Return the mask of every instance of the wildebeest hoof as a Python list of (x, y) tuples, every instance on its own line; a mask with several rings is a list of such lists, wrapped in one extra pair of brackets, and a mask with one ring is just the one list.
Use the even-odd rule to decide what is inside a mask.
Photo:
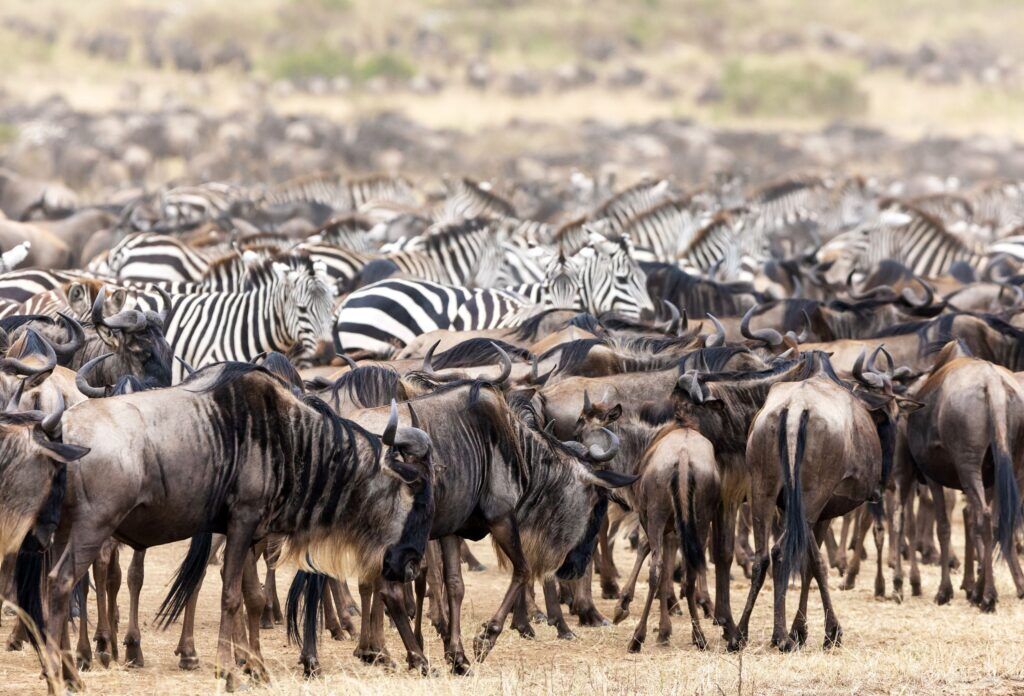
[(616, 606), (615, 611), (613, 618), (613, 624), (618, 625), (630, 615), (628, 605), (623, 605), (621, 604)]
[(799, 646), (787, 635), (777, 639), (773, 637), (772, 644), (778, 648), (780, 652), (787, 653), (792, 652)]
[(542, 611), (538, 609), (535, 609), (531, 617), (531, 623), (543, 623), (548, 621), (547, 615)]
[(316, 657), (300, 657), (300, 663), (302, 664), (304, 676), (308, 679), (320, 678), (322, 675), (322, 669), (321, 665)]
[(629, 653), (637, 653), (641, 652), (644, 640), (635, 635), (630, 639), (627, 649)]
[(481, 563), (477, 562), (478, 563), (473, 563), (468, 565), (468, 570), (471, 572), (483, 572), (487, 570), (487, 567)]
[(911, 579), (911, 586), (912, 596), (919, 597), (917, 596), (922, 596), (922, 588), (920, 580), (915, 581)]
[(193, 671), (199, 668), (200, 664), (197, 655), (193, 654), (181, 654), (179, 661), (179, 669), (186, 671)]
[(617, 583), (613, 581), (601, 582), (602, 599), (618, 599), (620, 594), (620, 589)]
[(363, 662), (370, 665), (384, 667), (385, 669), (394, 670), (397, 666), (395, 662), (391, 659), (389, 654), (385, 651), (369, 648), (357, 648), (354, 652), (354, 656)]
[(823, 643), (823, 650), (832, 650), (830, 649), (841, 647), (842, 643), (842, 631), (841, 627), (837, 625), (834, 628), (826, 629), (825, 637)]
[(145, 663), (140, 643), (133, 639), (126, 638), (124, 641), (125, 649), (125, 666), (129, 668), (143, 668)]
[(558, 631), (557, 638), (563, 640), (575, 640), (576, 636), (574, 632), (567, 628)]
[(513, 627), (519, 633), (522, 638), (532, 640), (536, 638), (536, 634), (534, 630), (531, 625), (529, 623), (522, 625)]
[(104, 668), (109, 668), (111, 661), (111, 653), (108, 651), (99, 651), (97, 654), (99, 660), (101, 664)]
[(1020, 599), (1024, 599), (1024, 588), (1023, 588), (1017, 591), (1017, 598)]
[(463, 653), (455, 654), (446, 654), (446, 660), (450, 663), (452, 673), (458, 676), (468, 676), (471, 672), (471, 664)]
[(993, 596), (989, 597), (984, 597), (978, 605), (982, 613), (994, 613), (996, 609), (997, 598)]
[(274, 625), (271, 607), (267, 606), (261, 614), (260, 623), (260, 628), (264, 630), (272, 629)]
[(256, 682), (265, 684), (270, 682), (270, 678), (269, 673), (264, 665), (258, 659), (248, 660), (244, 671)]
[(884, 599), (885, 595), (885, 585), (884, 580), (876, 578), (874, 589), (874, 596), (880, 599)]
[(856, 581), (856, 576), (851, 576), (849, 575), (843, 578), (843, 579), (837, 586), (839, 590), (844, 591), (855, 589)]
[(501, 627), (492, 623), (485, 623), (481, 632), (474, 640), (474, 654), (478, 662), (483, 662), (489, 653), (493, 648), (497, 638), (501, 631)]
[(437, 676), (436, 673), (432, 673), (429, 664), (425, 658), (419, 655), (413, 654), (409, 654), (407, 657), (407, 663), (409, 670), (414, 670), (419, 672), (421, 676), (427, 677), (430, 676)]
[(351, 634), (343, 628), (339, 627), (333, 627), (329, 629), (332, 640), (339, 641), (346, 640), (351, 637)]
[(15, 639), (11, 639), (6, 642), (5, 647), (6, 651), (11, 652), (17, 651), (21, 651), (23, 647), (23, 641)]
[(707, 650), (708, 646), (708, 642), (702, 631), (695, 627), (692, 632), (692, 642), (701, 651)]
[(92, 664), (92, 658), (91, 654), (78, 654), (76, 658), (76, 664), (79, 671), (90, 671)]
[(953, 594), (952, 586), (947, 586), (945, 587), (940, 587), (935, 597), (935, 603), (938, 605), (943, 605), (947, 604), (951, 601)]
[(792, 628), (789, 635), (790, 639), (799, 646), (802, 646), (806, 644), (807, 636), (807, 630), (806, 625), (799, 625)]
[(659, 631), (657, 638), (657, 644), (663, 646), (668, 646), (670, 643), (671, 634), (671, 630), (666, 631)]
[(728, 640), (727, 647), (727, 651), (731, 653), (737, 652), (741, 651), (745, 647), (746, 641), (744, 638), (737, 637), (733, 637)]
[(703, 596), (696, 599), (697, 606), (701, 608), (704, 614), (704, 619), (712, 619), (713, 611), (712, 603), (708, 597)]
[(245, 681), (241, 680), (235, 672), (232, 672), (227, 675), (225, 690), (228, 693), (235, 693), (249, 690), (249, 686)]
[(590, 607), (579, 612), (579, 625), (587, 627), (603, 627), (611, 624), (595, 607)]

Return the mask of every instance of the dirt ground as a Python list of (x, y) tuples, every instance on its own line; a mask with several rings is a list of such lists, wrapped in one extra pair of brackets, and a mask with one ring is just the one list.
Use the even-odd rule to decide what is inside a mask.
[[(283, 626), (262, 632), (263, 650), (274, 679), (268, 687), (253, 687), (253, 693), (310, 694), (497, 694), (544, 693), (805, 694), (1024, 693), (1024, 603), (1015, 598), (1010, 576), (1000, 561), (997, 578), (1001, 597), (996, 614), (983, 615), (968, 605), (959, 589), (951, 606), (939, 607), (931, 601), (938, 583), (937, 567), (924, 566), (924, 597), (909, 597), (903, 604), (873, 599), (873, 548), (869, 556), (856, 589), (840, 593), (834, 570), (830, 584), (844, 635), (844, 647), (832, 653), (822, 652), (822, 615), (817, 591), (812, 591), (809, 642), (805, 650), (785, 656), (769, 646), (771, 615), (770, 581), (763, 590), (751, 623), (750, 645), (742, 655), (726, 654), (719, 630), (705, 623), (711, 649), (700, 653), (690, 644), (688, 626), (681, 616), (674, 619), (675, 633), (669, 646), (656, 646), (652, 630), (642, 654), (632, 656), (625, 651), (647, 588), (641, 582), (631, 617), (620, 625), (597, 629), (575, 628), (579, 638), (573, 642), (558, 641), (552, 628), (538, 624), (536, 640), (527, 641), (508, 628), (485, 663), (475, 666), (472, 676), (462, 678), (445, 675), (441, 643), (430, 630), (426, 654), (442, 675), (428, 678), (361, 665), (352, 655), (354, 641), (331, 641), (325, 632), (321, 654), (325, 679), (306, 682), (297, 664), (298, 648), (288, 644)], [(212, 666), (218, 621), (219, 573), (210, 573), (200, 601), (196, 636), (201, 668), (194, 672), (179, 672), (174, 654), (178, 627), (162, 632), (151, 626), (155, 610), (185, 549), (183, 542), (149, 552), (142, 606), (145, 669), (95, 668), (84, 676), (90, 692), (102, 694), (208, 694), (223, 691), (223, 682), (214, 679)], [(466, 644), (497, 605), (508, 578), (498, 569), (490, 544), (484, 541), (472, 547), (488, 568), (483, 573), (466, 573), (467, 588), (463, 623)], [(0, 657), (0, 693), (44, 693), (35, 656), (25, 651)], [(749, 586), (737, 569), (733, 584), (733, 603), (738, 613)], [(616, 546), (616, 560), (623, 575), (632, 564), (633, 554), (622, 540)], [(396, 631), (388, 630), (389, 651), (403, 664), (404, 654)], [(610, 618), (614, 601), (597, 599), (599, 608)], [(285, 568), (279, 587), (285, 592), (293, 571)], [(120, 596), (123, 618), (127, 613), (127, 589)], [(962, 551), (962, 534), (957, 526), (954, 544)], [(798, 594), (789, 590), (790, 618)], [(12, 623), (4, 617), (4, 633)]]

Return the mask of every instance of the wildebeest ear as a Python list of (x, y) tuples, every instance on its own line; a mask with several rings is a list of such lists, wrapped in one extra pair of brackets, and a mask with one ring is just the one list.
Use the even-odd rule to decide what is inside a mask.
[(890, 404), (893, 398), (892, 396), (865, 390), (858, 390), (856, 394), (861, 401), (865, 405), (868, 410), (874, 411), (884, 408)]
[(925, 406), (925, 404), (916, 400), (904, 397), (896, 397), (897, 406), (903, 414), (910, 414)]
[(111, 316), (120, 312), (124, 307), (127, 300), (127, 289), (123, 288), (116, 288), (113, 292), (109, 293), (105, 303), (105, 311), (107, 316)]
[(621, 404), (617, 404), (610, 409), (605, 415), (604, 422), (607, 424), (614, 422), (620, 418), (622, 414), (622, 408)]
[(97, 333), (103, 342), (112, 348), (116, 350), (120, 347), (121, 341), (121, 334), (116, 330), (112, 330), (104, 326), (97, 326), (96, 329)]
[(383, 473), (397, 479), (407, 485), (414, 485), (420, 478), (420, 474), (415, 468), (395, 459), (388, 457), (382, 469)]
[(619, 473), (611, 470), (590, 470), (591, 475), (596, 479), (593, 483), (606, 488), (618, 488), (630, 485), (637, 481), (639, 477), (635, 475)]
[(90, 448), (67, 443), (56, 442), (47, 439), (40, 434), (36, 434), (35, 439), (36, 443), (43, 449), (46, 456), (55, 462), (66, 464), (76, 461), (90, 452)]

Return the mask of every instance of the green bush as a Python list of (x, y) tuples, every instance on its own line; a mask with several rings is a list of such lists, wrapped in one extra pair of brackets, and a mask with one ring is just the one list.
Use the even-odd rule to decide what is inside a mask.
[(727, 65), (721, 82), (722, 108), (731, 113), (743, 115), (778, 116), (796, 117), (809, 115), (834, 117), (853, 116), (864, 113), (868, 104), (867, 96), (857, 85), (855, 77), (848, 74), (812, 65), (774, 67), (766, 66), (751, 67), (740, 61), (733, 61)]
[(294, 80), (315, 77), (331, 78), (341, 76), (352, 76), (355, 68), (353, 59), (350, 55), (337, 49), (324, 46), (295, 49), (280, 53), (271, 61), (269, 72), (273, 78)]
[(364, 81), (376, 77), (381, 77), (393, 79), (409, 79), (416, 73), (412, 64), (406, 59), (393, 53), (388, 52), (373, 55), (360, 62), (356, 71), (356, 78)]

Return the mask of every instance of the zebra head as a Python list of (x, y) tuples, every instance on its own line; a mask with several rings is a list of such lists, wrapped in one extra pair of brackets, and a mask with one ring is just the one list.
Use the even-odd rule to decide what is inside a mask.
[(592, 253), (585, 261), (580, 276), (588, 311), (596, 315), (606, 312), (615, 312), (630, 318), (639, 318), (643, 311), (655, 311), (654, 305), (646, 288), (646, 275), (635, 259), (633, 246), (628, 232), (606, 236), (592, 229), (589, 247)]
[(290, 357), (299, 365), (309, 361), (317, 351), (321, 343), (331, 341), (332, 318), (335, 293), (335, 284), (328, 274), (326, 266), (322, 261), (310, 262), (306, 261), (296, 269), (280, 263), (274, 263), (274, 271), (282, 285), (284, 301), (284, 317), (287, 333), (294, 343)]

